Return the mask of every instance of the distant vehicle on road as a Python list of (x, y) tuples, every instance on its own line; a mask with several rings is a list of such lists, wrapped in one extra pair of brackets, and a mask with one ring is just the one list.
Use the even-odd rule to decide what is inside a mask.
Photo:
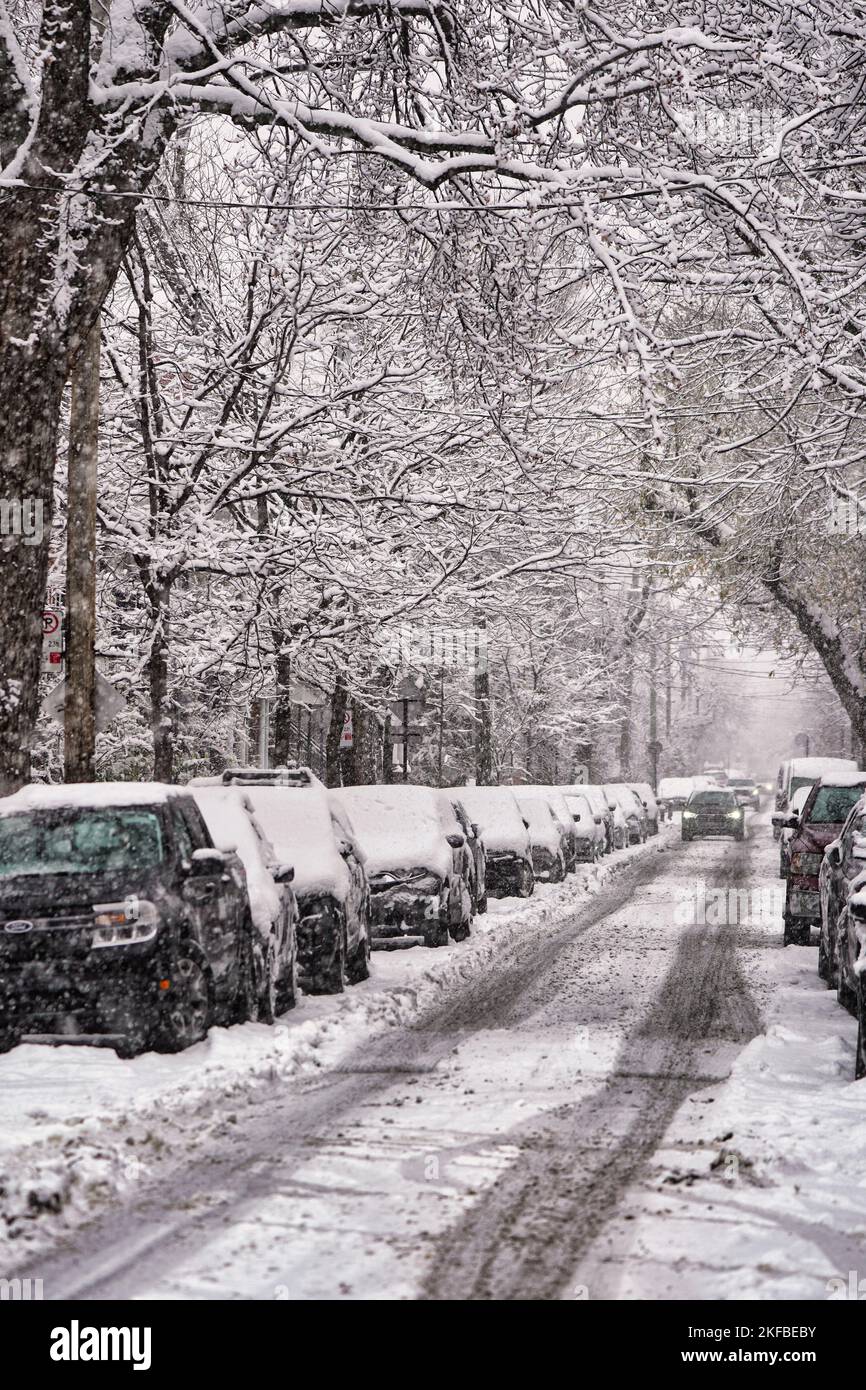
[(627, 827), (627, 843), (630, 845), (642, 843), (648, 838), (648, 820), (645, 806), (631, 787), (624, 783), (605, 784), (605, 790), (622, 811)]
[(727, 786), (735, 793), (738, 803), (757, 811), (760, 807), (760, 790), (753, 778), (742, 776), (729, 776)]
[(689, 841), (699, 836), (731, 836), (736, 840), (743, 841), (745, 833), (745, 811), (738, 803), (732, 790), (725, 788), (705, 788), (693, 792), (683, 810), (681, 835), (682, 841)]

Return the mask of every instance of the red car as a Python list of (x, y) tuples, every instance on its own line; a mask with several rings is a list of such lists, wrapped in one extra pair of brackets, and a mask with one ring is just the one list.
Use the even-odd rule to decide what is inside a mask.
[(812, 787), (799, 818), (787, 818), (782, 821), (783, 828), (791, 828), (794, 832), (788, 847), (788, 869), (784, 921), (784, 944), (810, 944), (812, 925), (821, 925), (821, 901), (819, 887), (819, 875), (825, 847), (837, 838), (851, 810), (866, 790), (866, 771), (847, 775), (839, 774), (822, 778)]

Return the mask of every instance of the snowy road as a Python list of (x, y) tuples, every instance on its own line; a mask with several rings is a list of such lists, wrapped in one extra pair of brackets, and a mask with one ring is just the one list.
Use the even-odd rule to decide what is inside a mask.
[[(177, 1110), (165, 1150), (126, 1193), (11, 1272), (41, 1277), (50, 1298), (522, 1298), (816, 1296), (834, 1271), (855, 1268), (860, 1238), (841, 1237), (814, 1262), (808, 1250), (787, 1252), (801, 1285), (793, 1293), (783, 1253), (768, 1263), (752, 1201), (761, 1184), (747, 1155), (730, 1160), (719, 1125), (725, 1082), (738, 1055), (765, 1027), (763, 1016), (800, 962), (802, 992), (843, 1039), (849, 1021), (830, 1012), (830, 996), (815, 997), (813, 956), (803, 948), (781, 951), (779, 923), (708, 926), (685, 923), (682, 906), (701, 883), (721, 889), (772, 885), (773, 843), (762, 825), (746, 843), (702, 842), (686, 847), (668, 836), (638, 853), (581, 905), (518, 933), (419, 1008), (412, 1022), (362, 1032), (317, 1071), (239, 1089), (218, 1114)], [(737, 1239), (715, 1263), (706, 1257), (716, 1235), (706, 1227), (747, 1189), (752, 1211), (734, 1220)], [(770, 1215), (790, 1200), (785, 1186), (763, 1195)], [(404, 955), (381, 963), (396, 978), (409, 967)], [(830, 1064), (835, 1098), (845, 1091), (839, 1062)]]

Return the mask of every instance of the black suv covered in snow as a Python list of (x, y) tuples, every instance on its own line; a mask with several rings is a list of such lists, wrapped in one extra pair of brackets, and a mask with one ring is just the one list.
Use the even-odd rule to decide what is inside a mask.
[(195, 801), (181, 789), (157, 784), (107, 783), (29, 787), (0, 801), (0, 1051), (15, 1045), (23, 1036), (108, 1043), (123, 1056), (132, 1056), (150, 1047), (176, 1052), (204, 1038), (212, 1023), (243, 1021), (251, 1010), (251, 938), (245, 879), (231, 858), (215, 848)]
[(734, 792), (726, 788), (700, 789), (691, 794), (682, 812), (681, 839), (687, 841), (701, 835), (729, 835), (738, 840), (743, 840), (745, 833), (745, 815), (743, 807), (738, 803)]

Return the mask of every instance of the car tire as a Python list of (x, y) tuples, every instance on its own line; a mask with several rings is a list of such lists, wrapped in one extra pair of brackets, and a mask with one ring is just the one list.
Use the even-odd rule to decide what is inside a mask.
[(171, 990), (161, 1007), (156, 1049), (161, 1052), (174, 1053), (182, 1051), (207, 1037), (213, 1018), (213, 982), (205, 961), (192, 943), (186, 942), (178, 946), (178, 954), (173, 964)]
[(356, 985), (369, 978), (370, 974), (370, 962), (371, 952), (369, 932), (369, 926), (365, 922), (363, 935), (357, 946), (347, 959), (346, 968), (346, 980), (349, 985)]
[(278, 977), (276, 984), (276, 1013), (281, 1015), (289, 1011), (296, 1006), (297, 999), (296, 994), (296, 966), (295, 953), (293, 948), (285, 971), (282, 976)]
[(533, 870), (530, 865), (524, 863), (517, 891), (517, 896), (521, 898), (528, 898), (534, 893), (535, 887), (535, 875)]
[(563, 862), (561, 857), (557, 857), (554, 866), (551, 870), (549, 877), (549, 883), (561, 883), (565, 877), (565, 871)]
[(745, 840), (745, 832), (741, 830), (740, 832), (735, 832), (734, 836), (734, 840), (741, 843)]
[(481, 898), (479, 898), (476, 904), (476, 913), (480, 916), (488, 912), (488, 894), (486, 888), (485, 891)]
[(269, 936), (267, 951), (263, 955), (261, 977), (256, 983), (256, 999), (255, 1020), (268, 1025), (273, 1025), (277, 1012), (277, 995), (275, 953), (275, 942), (273, 936)]
[(308, 992), (316, 994), (341, 994), (345, 988), (346, 942), (345, 926), (341, 923), (338, 933), (336, 948), (333, 959), (323, 969), (314, 961), (313, 968), (310, 973), (311, 981)]
[(449, 928), (448, 923), (440, 918), (426, 926), (424, 933), (425, 946), (429, 948), (438, 948), (446, 946), (449, 940)]
[(19, 1039), (19, 1035), (13, 1030), (0, 1028), (0, 1054), (11, 1050), (18, 1045)]
[[(150, 1040), (148, 1027), (142, 1026), (132, 1029), (114, 1042), (114, 1050), (118, 1058), (122, 1060), (131, 1060), (141, 1055), (148, 1050)], [(0, 1041), (0, 1051), (2, 1051), (2, 1041)]]

